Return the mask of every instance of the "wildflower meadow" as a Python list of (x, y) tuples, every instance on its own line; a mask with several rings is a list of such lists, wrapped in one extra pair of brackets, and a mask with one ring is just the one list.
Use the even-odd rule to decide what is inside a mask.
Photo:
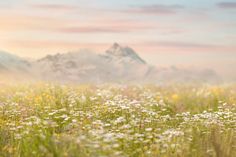
[(70, 85), (62, 85), (42, 83), (37, 84), (19, 85), (9, 85), (0, 87), (0, 157), (7, 157), (116, 157), (223, 157), (236, 157), (236, 85), (222, 85), (218, 86), (208, 85), (165, 85), (161, 86), (145, 85), (78, 85), (74, 86)]

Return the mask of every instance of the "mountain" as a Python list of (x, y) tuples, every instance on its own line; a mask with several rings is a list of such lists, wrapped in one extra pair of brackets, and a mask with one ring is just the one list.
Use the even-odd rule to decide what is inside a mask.
[(89, 51), (82, 51), (78, 52), (72, 52), (65, 54), (60, 54), (52, 55), (54, 56), (49, 55), (35, 62), (33, 67), (37, 69), (33, 71), (39, 72), (40, 76), (44, 79), (49, 80), (55, 80), (65, 82), (87, 82), (85, 81), (92, 82), (99, 82), (98, 78), (99, 79), (103, 79), (101, 75), (107, 74), (109, 73), (109, 69), (112, 69), (112, 67), (105, 67), (107, 66), (104, 62), (105, 58), (94, 53)]
[(80, 83), (132, 83), (157, 83), (180, 82), (202, 81), (203, 82), (215, 82), (219, 80), (218, 74), (211, 70), (201, 70), (190, 68), (189, 69), (185, 68), (172, 67), (162, 68), (150, 65), (137, 54), (132, 48), (120, 46), (119, 44), (115, 43), (107, 50), (104, 53), (100, 54), (95, 53), (88, 50), (83, 50), (76, 52), (72, 52), (45, 56), (45, 57), (35, 61), (27, 61), (11, 54), (2, 52), (0, 54), (0, 70), (13, 73), (21, 73), (29, 75), (37, 80)]
[(1, 71), (16, 72), (26, 72), (28, 69), (30, 65), (31, 64), (27, 61), (17, 56), (6, 52), (0, 51), (0, 69)]
[(76, 52), (70, 52), (65, 54), (49, 55), (39, 60), (33, 65), (37, 69), (33, 71), (40, 71), (41, 75), (44, 79), (49, 80), (56, 80), (64, 82), (70, 81), (75, 82), (94, 82), (98, 83), (107, 82), (119, 82), (135, 80), (140, 79), (140, 77), (143, 77), (144, 71), (146, 71), (148, 67), (145, 61), (140, 58), (131, 48), (126, 47), (124, 48), (115, 43), (114, 45), (103, 54), (97, 54), (87, 50)]
[(41, 59), (34, 63), (35, 72), (37, 72), (41, 78), (47, 80), (52, 81), (56, 80), (62, 82), (96, 83), (113, 82), (146, 82), (150, 83), (171, 82), (202, 81), (206, 82), (211, 81), (218, 81), (219, 78), (215, 72), (210, 70), (185, 69), (181, 68), (174, 67), (164, 68), (155, 67), (150, 65), (145, 61), (131, 48), (127, 47), (123, 47), (116, 43), (107, 50), (102, 54), (97, 54), (87, 50), (76, 52), (71, 52), (63, 54), (49, 55)]
[(0, 51), (0, 85), (3, 83), (9, 82), (14, 83), (12, 82), (23, 81), (29, 81), (29, 78), (31, 78), (31, 67), (30, 62), (21, 58), (17, 56), (6, 52)]
[(112, 47), (105, 52), (107, 56), (113, 59), (118, 60), (121, 62), (137, 63), (142, 64), (146, 64), (146, 62), (132, 49), (128, 47), (121, 47), (119, 44), (115, 43), (114, 43)]

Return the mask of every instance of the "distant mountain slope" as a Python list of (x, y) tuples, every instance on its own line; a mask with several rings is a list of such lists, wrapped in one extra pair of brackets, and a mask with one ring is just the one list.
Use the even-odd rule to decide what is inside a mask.
[(92, 52), (84, 51), (82, 52), (76, 52), (64, 54), (59, 54), (52, 56), (48, 56), (39, 60), (35, 63), (34, 62), (34, 67), (37, 69), (36, 72), (39, 72), (42, 77), (42, 79), (51, 80), (63, 81), (68, 82), (66, 81), (81, 82), (96, 82), (100, 81), (97, 79), (102, 79), (101, 77), (102, 73), (103, 75), (110, 72), (109, 69), (113, 68), (111, 67), (107, 68), (106, 66), (107, 66), (104, 62), (104, 58)]
[(155, 67), (148, 64), (132, 49), (128, 47), (123, 47), (116, 43), (107, 50), (102, 54), (98, 54), (88, 51), (73, 52), (64, 54), (50, 55), (43, 58), (39, 60), (35, 63), (36, 71), (40, 71), (40, 76), (42, 76), (42, 79), (51, 80), (55, 80), (65, 82), (93, 82), (97, 83), (112, 82), (147, 82), (154, 83), (176, 81), (176, 82), (183, 81), (181, 82), (190, 81), (216, 81), (220, 79), (214, 71), (206, 70), (187, 69), (175, 68), (177, 67), (161, 68)]
[(144, 82), (142, 83), (185, 82), (197, 81), (208, 82), (215, 82), (220, 80), (217, 74), (211, 70), (199, 70), (190, 68), (186, 69), (174, 67), (161, 68), (150, 65), (145, 61), (132, 49), (128, 47), (123, 47), (116, 43), (102, 54), (99, 54), (86, 50), (53, 55), (49, 55), (36, 61), (30, 62), (8, 53), (0, 52), (0, 73), (28, 74), (27, 76), (33, 77), (37, 80), (41, 80), (65, 82), (84, 83), (111, 83), (115, 82), (126, 83), (137, 83)]
[(27, 71), (30, 65), (29, 62), (19, 57), (12, 54), (6, 52), (0, 51), (0, 70), (8, 71), (12, 71), (16, 72), (18, 71), (20, 72)]
[(129, 80), (136, 79), (144, 73), (139, 71), (148, 67), (146, 64), (132, 49), (120, 47), (118, 44), (114, 44), (112, 47), (103, 54), (98, 54), (88, 51), (73, 52), (65, 54), (59, 54), (52, 56), (47, 56), (39, 60), (34, 64), (37, 69), (36, 71), (41, 71), (41, 76), (47, 80), (71, 81), (76, 82), (94, 82), (98, 83), (103, 82), (111, 82), (116, 81), (120, 82)]
[(4, 82), (10, 82), (12, 83), (20, 81), (27, 81), (27, 82), (32, 79), (31, 67), (30, 62), (21, 58), (17, 56), (6, 52), (0, 51), (0, 84)]

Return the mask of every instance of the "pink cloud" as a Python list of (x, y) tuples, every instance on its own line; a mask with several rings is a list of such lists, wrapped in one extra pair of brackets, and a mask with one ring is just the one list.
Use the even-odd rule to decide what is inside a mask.
[(49, 32), (68, 33), (122, 33), (138, 31), (154, 29), (158, 28), (158, 26), (156, 26), (152, 23), (148, 22), (145, 23), (136, 21), (126, 20), (114, 20), (113, 18), (109, 17), (101, 17), (85, 21), (70, 19), (57, 18), (37, 16), (23, 15), (15, 15), (8, 14), (4, 15), (0, 15), (0, 32), (2, 31), (6, 32), (7, 31), (45, 31)]
[(59, 19), (48, 17), (37, 16), (25, 15), (19, 15), (7, 14), (3, 14), (5, 15), (0, 15), (0, 31), (13, 31), (32, 30), (45, 30), (54, 28), (61, 25), (63, 23), (61, 22), (66, 22), (66, 20)]
[(35, 4), (30, 6), (33, 8), (45, 10), (54, 10), (67, 11), (74, 10), (78, 9), (78, 7), (70, 5), (67, 5), (63, 4), (65, 5), (59, 4)]
[(63, 33), (122, 33), (139, 31), (144, 30), (154, 29), (155, 27), (151, 25), (147, 24), (144, 24), (133, 22), (122, 23), (122, 22), (118, 20), (116, 21), (111, 21), (107, 20), (107, 21), (103, 23), (101, 22), (93, 24), (81, 26), (64, 27), (58, 28), (60, 29), (54, 30)]
[(222, 52), (220, 53), (229, 52), (236, 53), (236, 46), (230, 45), (221, 45), (207, 44), (197, 43), (185, 42), (181, 42), (175, 41), (177, 42), (169, 41), (161, 41), (157, 42), (148, 42), (136, 43), (130, 44), (140, 49), (140, 51), (145, 52), (145, 51), (148, 52), (148, 51), (153, 52), (164, 52), (183, 53), (198, 53), (213, 52), (211, 53), (218, 52)]
[(117, 33), (128, 32), (129, 30), (121, 28), (115, 28), (99, 27), (94, 26), (96, 27), (87, 26), (89, 27), (75, 27), (63, 28), (56, 30), (62, 33)]
[(45, 55), (59, 53), (63, 53), (71, 51), (79, 51), (77, 50), (88, 48), (92, 50), (96, 50), (96, 51), (100, 52), (104, 50), (108, 47), (110, 46), (110, 44), (104, 43), (97, 43), (93, 42), (89, 43), (83, 42), (70, 41), (42, 40), (37, 40), (24, 39), (20, 40), (11, 40), (5, 41), (1, 47), (3, 49), (7, 51), (16, 53), (20, 55), (21, 56), (36, 58), (44, 57)]
[(179, 10), (184, 9), (184, 7), (180, 5), (152, 5), (148, 6), (134, 7), (129, 9), (125, 12), (131, 13), (135, 13), (150, 14), (161, 15), (165, 15), (176, 14)]
[(105, 48), (103, 47), (110, 45), (107, 43), (90, 43), (71, 41), (65, 41), (47, 40), (10, 40), (12, 41), (8, 41), (5, 45), (8, 45), (14, 47), (26, 49), (33, 49), (31, 48), (44, 49), (50, 48), (56, 49), (65, 48), (69, 50), (71, 49), (75, 49), (79, 50), (81, 48), (87, 48), (98, 49)]

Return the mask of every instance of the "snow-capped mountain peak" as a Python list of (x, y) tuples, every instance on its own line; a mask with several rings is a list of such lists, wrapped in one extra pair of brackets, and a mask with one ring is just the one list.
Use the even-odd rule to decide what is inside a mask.
[(118, 58), (123, 58), (127, 57), (138, 63), (145, 64), (147, 63), (131, 48), (127, 47), (123, 47), (118, 44), (119, 43), (115, 43), (105, 52), (106, 54), (106, 55)]
[(123, 52), (123, 49), (118, 43), (114, 43), (106, 52), (108, 54), (116, 56), (125, 56), (128, 54), (126, 54), (124, 50)]

